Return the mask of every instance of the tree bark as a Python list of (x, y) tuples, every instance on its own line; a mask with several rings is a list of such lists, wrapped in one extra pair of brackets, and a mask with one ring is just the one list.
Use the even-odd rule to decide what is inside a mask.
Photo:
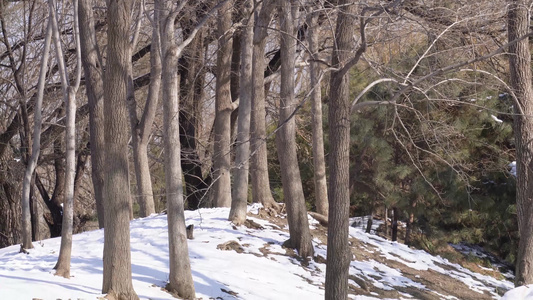
[[(531, 142), (533, 138), (533, 121), (530, 117), (533, 113), (533, 92), (531, 66), (531, 57), (529, 45), (529, 38), (525, 38), (509, 47), (510, 84), (518, 103), (514, 105), (515, 110), (514, 121), (514, 127), (516, 150), (517, 171), (516, 175), (517, 183), (517, 215), (520, 239), (516, 263), (515, 282), (516, 286), (524, 285), (533, 283), (533, 177), (533, 146)], [(513, 41), (529, 33), (529, 21), (528, 2), (523, 0), (510, 0), (508, 7), (508, 40)]]
[(384, 218), (385, 224), (384, 222), (385, 228), (385, 237), (388, 238), (389, 234), (388, 214), (388, 208), (385, 204), (384, 209)]
[(320, 69), (320, 64), (316, 61), (318, 52), (318, 32), (319, 28), (318, 21), (318, 12), (311, 12), (307, 18), (307, 23), (309, 27), (308, 36), (309, 49), (311, 58), (310, 67), (310, 81), (312, 90), (310, 95), (312, 106), (312, 123), (313, 145), (312, 149), (313, 153), (314, 178), (315, 196), (315, 205), (317, 213), (327, 216), (328, 212), (327, 184), (324, 151), (324, 147), (322, 123), (322, 115), (321, 82), (319, 81)]
[(365, 232), (370, 234), (371, 232), (372, 227), (373, 223), (373, 213), (371, 210), (371, 213), (368, 218)]
[(131, 52), (129, 39), (131, 22), (132, 1), (112, 0), (108, 2), (107, 20), (114, 20), (108, 24), (108, 36), (107, 59), (104, 86), (104, 118), (105, 130), (104, 139), (105, 161), (104, 188), (105, 210), (104, 252), (103, 259), (103, 284), (102, 293), (107, 293), (109, 298), (120, 299), (138, 299), (132, 284), (129, 222), (130, 218), (130, 193), (128, 173), (128, 145), (129, 135), (127, 109), (126, 105), (128, 74), (128, 68), (131, 58)]
[(414, 213), (411, 212), (407, 221), (405, 236), (405, 237), (404, 241), (405, 245), (410, 246), (412, 242), (412, 233), (414, 218)]
[(231, 68), (232, 46), (232, 34), (229, 32), (232, 25), (232, 17), (233, 1), (227, 1), (218, 9), (218, 18), (217, 22), (219, 39), (217, 57), (216, 96), (215, 101), (214, 146), (213, 164), (214, 170), (214, 185), (213, 190), (216, 207), (231, 207), (231, 178), (230, 174), (231, 158), (230, 152), (231, 136), (231, 115), (232, 111), (231, 86)]
[(79, 10), (80, 34), (80, 48), (82, 56), (82, 63), (84, 71), (86, 92), (88, 100), (89, 110), (90, 145), (91, 155), (91, 173), (97, 210), (98, 222), (100, 228), (104, 228), (104, 200), (103, 195), (105, 158), (103, 154), (104, 140), (104, 125), (103, 92), (102, 65), (100, 54), (96, 40), (94, 25), (94, 18), (92, 4), (93, 0), (81, 0)]
[(45, 188), (38, 174), (35, 174), (35, 184), (38, 190), (42, 200), (42, 205), (46, 205), (47, 211), (43, 211), (43, 216), (46, 215), (48, 216), (44, 218), (48, 226), (48, 234), (46, 238), (55, 237), (60, 236), (61, 232), (62, 214), (62, 207), (53, 202)]
[[(56, 237), (61, 235), (62, 222), (63, 210), (63, 201), (65, 197), (65, 189), (66, 171), (64, 151), (64, 138), (61, 137), (56, 139), (53, 144), (53, 152), (55, 156), (54, 160), (55, 178), (55, 183), (52, 198), (53, 205), (57, 206), (60, 212), (58, 220), (58, 229)], [(62, 112), (65, 109), (61, 109)], [(61, 106), (64, 107), (64, 105)]]
[(63, 205), (63, 216), (61, 234), (61, 242), (60, 251), (57, 263), (54, 268), (56, 271), (55, 275), (70, 278), (70, 268), (72, 245), (74, 206), (74, 183), (76, 165), (75, 150), (75, 121), (76, 101), (74, 88), (70, 87), (68, 89), (67, 117), (66, 140), (67, 140), (66, 159), (65, 194)]
[(415, 198), (412, 198), (410, 202), (410, 206), (409, 217), (407, 221), (406, 228), (404, 243), (408, 246), (410, 246), (412, 242), (412, 235), (414, 219), (414, 212), (416, 208), (417, 203), (417, 199), (415, 195)]
[(152, 38), (150, 57), (150, 83), (147, 97), (141, 119), (140, 121), (137, 115), (137, 104), (135, 98), (132, 73), (130, 69), (130, 76), (128, 92), (128, 103), (132, 136), (133, 154), (133, 158), (137, 188), (137, 193), (136, 198), (140, 208), (139, 212), (141, 217), (145, 217), (155, 213), (155, 208), (148, 156), (148, 146), (151, 130), (155, 117), (156, 110), (161, 82), (161, 64), (159, 34), (158, 18), (157, 16), (158, 12), (154, 12)]
[(157, 0), (155, 9), (160, 11), (161, 50), (162, 56), (162, 76), (164, 132), (165, 168), (165, 179), (168, 217), (167, 215), (168, 224), (170, 272), (167, 290), (177, 293), (179, 297), (187, 299), (195, 299), (195, 291), (188, 252), (187, 239), (184, 212), (183, 190), (179, 131), (179, 90), (177, 64), (183, 47), (178, 47), (175, 40), (174, 22), (179, 11), (171, 1)]
[(310, 232), (301, 179), (298, 163), (296, 144), (296, 122), (292, 114), (296, 107), (295, 94), (295, 78), (294, 74), (296, 53), (296, 31), (295, 22), (298, 18), (298, 12), (299, 6), (297, 1), (286, 1), (282, 0), (278, 2), (281, 7), (280, 18), (281, 40), (281, 73), (279, 129), (276, 134), (276, 140), (278, 156), (280, 163), (283, 193), (287, 210), (287, 217), (289, 225), (290, 238), (286, 245), (297, 249), (301, 257), (312, 257), (314, 253), (312, 242), (312, 237)]
[(251, 149), (250, 170), (253, 201), (261, 203), (266, 208), (277, 208), (277, 204), (272, 197), (268, 172), (268, 166), (266, 140), (266, 116), (264, 86), (265, 50), (267, 30), (275, 4), (275, 0), (264, 0), (260, 10), (256, 6), (256, 22), (254, 27), (252, 77), (253, 82), (252, 86), (251, 129)]
[(325, 299), (330, 300), (347, 299), (348, 283), (348, 273), (351, 256), (348, 242), (349, 230), (349, 176), (350, 120), (349, 85), (349, 73), (343, 70), (348, 61), (352, 58), (356, 5), (347, 0), (340, 0), (335, 33), (332, 60), (332, 66), (338, 69), (331, 73), (329, 99), (329, 115), (328, 119), (330, 134), (330, 146), (329, 163), (330, 171), (328, 195), (329, 202), (329, 212), (328, 243), (327, 254), (328, 260), (326, 275)]
[(31, 220), (29, 202), (30, 204), (30, 192), (33, 174), (37, 163), (40, 152), (40, 143), (42, 119), (42, 104), (49, 56), (52, 33), (52, 28), (49, 20), (47, 27), (44, 44), (44, 51), (41, 60), (41, 67), (39, 77), (37, 98), (35, 102), (34, 117), (34, 123), (33, 142), (31, 158), (28, 162), (24, 176), (23, 183), (22, 197), (23, 229), (23, 236), (22, 247), (25, 249), (33, 248), (32, 241)]
[[(206, 69), (204, 66), (205, 30), (201, 29), (185, 50), (180, 65), (180, 141), (182, 160), (182, 169), (185, 183), (186, 203), (188, 209), (196, 209), (202, 206), (205, 206), (206, 202), (202, 202), (210, 185), (210, 174), (205, 179), (202, 171), (202, 167), (203, 163), (200, 161), (199, 148), (200, 143), (197, 143), (197, 131), (202, 120), (201, 109), (202, 101), (204, 93), (205, 75)], [(182, 29), (189, 35), (193, 25), (191, 21), (187, 22), (182, 21)]]
[[(236, 155), (235, 160), (234, 183), (232, 191), (232, 201), (229, 220), (238, 225), (243, 224), (246, 218), (248, 194), (249, 162), (250, 148), (250, 124), (251, 114), (252, 92), (250, 88), (252, 84), (253, 43), (253, 16), (251, 16), (243, 22), (243, 27), (241, 33), (241, 53), (240, 84), (240, 94), (237, 126), (238, 126), (236, 137)], [(253, 4), (252, 0), (246, 0), (243, 4), (243, 12), (246, 16), (251, 13)]]
[[(231, 143), (232, 159), (235, 154), (235, 149), (234, 151), (235, 144), (233, 143), (236, 139), (238, 127), (238, 115), (239, 107), (238, 103), (240, 92), (240, 77), (241, 55), (242, 34), (243, 28), (239, 27), (234, 30), (232, 37), (232, 49), (231, 68), (230, 91), (233, 107), (230, 119), (231, 138), (230, 139)], [(242, 4), (243, 0), (234, 0), (233, 18), (234, 22), (245, 22), (243, 19), (243, 6)]]
[(0, 223), (0, 248), (6, 247), (12, 245), (21, 243), (22, 239), (22, 222), (21, 207), (22, 179), (24, 175), (22, 171), (25, 166), (20, 162), (16, 162), (13, 158), (11, 151), (11, 148), (7, 148), (6, 150), (0, 158), (0, 166), (4, 171), (1, 176), (0, 193)]
[(55, 7), (55, 1), (49, 1), (50, 17), (50, 21), (52, 25), (52, 34), (59, 70), (66, 107), (66, 132), (65, 136), (66, 154), (65, 183), (65, 197), (63, 200), (63, 214), (61, 236), (61, 244), (59, 256), (56, 266), (56, 275), (70, 278), (70, 266), (72, 246), (73, 223), (74, 207), (74, 195), (76, 164), (76, 132), (75, 128), (76, 106), (76, 94), (80, 84), (81, 78), (81, 60), (80, 43), (78, 29), (78, 0), (73, 1), (74, 12), (73, 25), (73, 37), (75, 41), (76, 49), (77, 72), (74, 83), (70, 85), (63, 55), (63, 51), (60, 40), (60, 34)]
[(392, 218), (391, 231), (391, 239), (393, 242), (397, 241), (398, 223), (398, 209), (397, 207), (393, 207), (392, 214), (393, 214)]

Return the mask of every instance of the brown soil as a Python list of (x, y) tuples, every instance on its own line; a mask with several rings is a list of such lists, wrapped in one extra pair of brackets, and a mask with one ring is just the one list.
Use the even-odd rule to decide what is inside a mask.
[(234, 240), (230, 241), (217, 245), (217, 249), (225, 251), (235, 250), (237, 253), (242, 253), (244, 252), (244, 248), (236, 241), (232, 241)]
[[(396, 299), (408, 295), (416, 299), (441, 299), (444, 297), (452, 296), (462, 300), (475, 299), (493, 299), (493, 296), (487, 292), (481, 293), (472, 290), (464, 283), (459, 280), (433, 270), (417, 270), (409, 267), (395, 260), (387, 260), (375, 246), (365, 243), (357, 239), (351, 237), (349, 239), (354, 260), (363, 261), (373, 260), (386, 265), (401, 272), (403, 276), (415, 282), (425, 286), (425, 288), (419, 288), (412, 286), (400, 286), (396, 287), (392, 290), (383, 290), (373, 285), (373, 280), (381, 281), (379, 280), (387, 281), (387, 279), (374, 275), (372, 277), (363, 275), (356, 276), (350, 275), (350, 282), (355, 282), (357, 286), (351, 283), (349, 285), (349, 294), (370, 296), (378, 298), (392, 298)], [(281, 230), (286, 227), (287, 222), (286, 218), (282, 218), (278, 215), (260, 210), (259, 215), (251, 214), (248, 216), (265, 219), (276, 225)], [(321, 244), (327, 245), (327, 228), (320, 225), (316, 225), (312, 232), (313, 237), (320, 240)], [(504, 278), (497, 270), (492, 271), (488, 271), (481, 268), (473, 263), (469, 265), (464, 265), (464, 267), (482, 274), (492, 276), (498, 279)], [(265, 257), (268, 257), (270, 253), (269, 245), (265, 244), (260, 250)], [(321, 256), (315, 256), (314, 261), (318, 263), (326, 263), (326, 259)], [(287, 248), (285, 255), (292, 257), (297, 256), (294, 252)], [(305, 268), (308, 268), (308, 264), (299, 259), (299, 263)], [(446, 265), (445, 268), (449, 270), (455, 269), (453, 266)], [(506, 291), (497, 291), (500, 295)]]

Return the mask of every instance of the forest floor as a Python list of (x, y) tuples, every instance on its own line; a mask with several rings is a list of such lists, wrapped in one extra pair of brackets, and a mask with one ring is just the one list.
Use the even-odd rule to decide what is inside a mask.
[[(246, 225), (236, 226), (227, 220), (229, 209), (224, 208), (206, 209), (185, 212), (187, 225), (194, 224), (194, 238), (188, 244), (197, 297), (201, 299), (244, 299), (248, 300), (295, 299), (317, 300), (324, 299), (324, 289), (327, 254), (326, 237), (327, 229), (310, 217), (315, 253), (314, 259), (300, 259), (292, 249), (286, 249), (282, 245), (289, 235), (285, 216), (266, 212), (255, 205), (249, 207)], [(373, 232), (367, 235), (362, 228), (350, 227), (352, 258), (349, 273), (350, 299), (496, 299), (513, 287), (512, 274), (499, 272), (496, 267), (488, 268), (469, 261), (466, 268), (439, 256), (433, 256), (424, 251), (410, 248), (402, 244), (385, 239), (375, 233), (377, 221)], [(71, 278), (67, 279), (53, 275), (53, 267), (57, 259), (60, 242), (58, 238), (35, 242), (29, 254), (19, 253), (20, 245), (0, 249), (0, 294), (2, 299), (101, 299), (103, 234), (101, 229), (74, 235), (71, 269)], [(166, 229), (166, 215), (156, 215), (131, 222), (131, 242), (133, 285), (141, 299), (163, 300), (174, 298), (163, 289), (168, 279), (168, 233)], [(353, 218), (352, 223), (364, 223)], [(450, 247), (451, 251), (466, 251)]]
[[(489, 260), (487, 254), (477, 247), (464, 245), (450, 245), (444, 250), (439, 251), (447, 253), (449, 257), (453, 257), (453, 262), (439, 256), (433, 256), (422, 250), (418, 250), (396, 242), (392, 242), (383, 237), (383, 221), (374, 220), (370, 235), (364, 232), (366, 227), (366, 217), (351, 218), (350, 239), (352, 254), (352, 262), (350, 267), (349, 286), (351, 295), (363, 295), (385, 299), (497, 299), (514, 286), (510, 282), (515, 277), (504, 263), (497, 263), (497, 258), (489, 257), (493, 263), (490, 267), (482, 265)], [(326, 251), (327, 247), (327, 228), (314, 222), (312, 234), (316, 241), (320, 241), (316, 248)], [(258, 214), (263, 218), (281, 227), (286, 227), (286, 220), (277, 216), (272, 217), (266, 214)], [(325, 255), (321, 256), (320, 251), (315, 258), (315, 262), (326, 262)]]

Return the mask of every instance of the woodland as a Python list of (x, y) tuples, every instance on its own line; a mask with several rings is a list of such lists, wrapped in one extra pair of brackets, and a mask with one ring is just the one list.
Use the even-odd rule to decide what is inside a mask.
[(69, 278), (72, 234), (92, 228), (105, 228), (103, 283), (102, 292), (112, 299), (138, 299), (131, 282), (129, 220), (165, 211), (168, 215), (170, 274), (166, 289), (187, 300), (196, 298), (188, 253), (184, 211), (207, 207), (231, 207), (228, 219), (238, 226), (245, 222), (247, 203), (261, 203), (265, 213), (286, 213), (290, 237), (283, 246), (295, 249), (303, 260), (315, 257), (307, 213), (327, 227), (326, 299), (347, 299), (348, 267), (350, 262), (349, 217), (367, 215), (386, 220), (382, 235), (435, 254), (448, 243), (467, 243), (483, 247), (514, 266), (517, 286), (533, 283), (533, 160), (533, 94), (530, 47), (532, 3), (528, 0), (489, 1), (431, 0), (286, 0), (223, 0), (219, 1), (117, 0), (0, 0), (0, 247), (21, 244), (21, 251), (32, 248), (32, 241), (61, 236), (61, 249), (55, 269), (58, 275)]

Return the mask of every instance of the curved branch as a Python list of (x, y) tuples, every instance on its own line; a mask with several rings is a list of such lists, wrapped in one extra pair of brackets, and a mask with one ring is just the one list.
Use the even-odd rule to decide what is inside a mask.
[[(396, 79), (390, 78), (383, 78), (374, 81), (371, 83), (360, 92), (355, 98), (352, 102), (351, 107), (351, 111), (352, 113), (356, 111), (359, 107), (371, 105), (371, 104), (367, 102), (372, 102), (375, 104), (374, 102), (383, 102), (381, 101), (369, 101), (361, 103), (360, 102), (360, 106), (356, 105), (362, 96), (368, 92), (371, 88), (380, 83), (385, 82), (395, 82), (399, 84), (401, 84)], [(364, 103), (368, 103), (369, 104), (364, 104)]]

